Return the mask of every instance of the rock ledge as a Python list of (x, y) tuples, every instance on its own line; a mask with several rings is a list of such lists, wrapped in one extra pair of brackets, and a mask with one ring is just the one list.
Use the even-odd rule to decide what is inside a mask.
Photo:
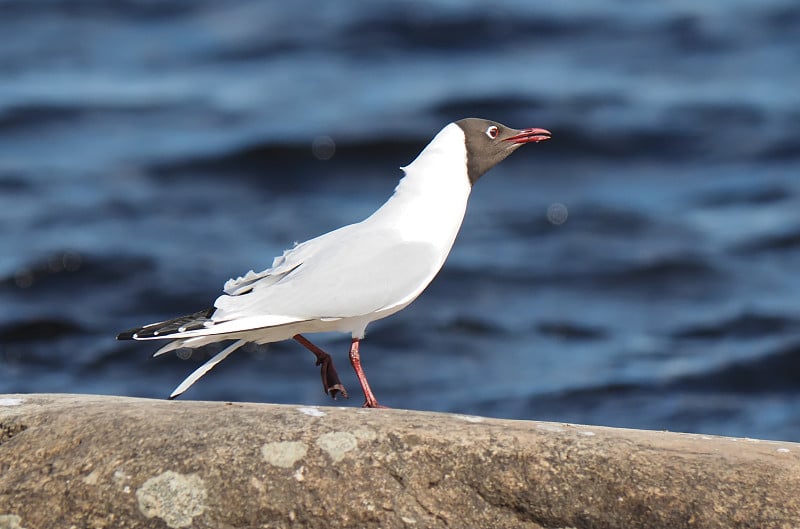
[(429, 412), (258, 404), (153, 400), (87, 395), (35, 395), (0, 395), (0, 529), (184, 527), (201, 528), (379, 528), (622, 528), (739, 527), (800, 527), (800, 444), (538, 422), (500, 420)]

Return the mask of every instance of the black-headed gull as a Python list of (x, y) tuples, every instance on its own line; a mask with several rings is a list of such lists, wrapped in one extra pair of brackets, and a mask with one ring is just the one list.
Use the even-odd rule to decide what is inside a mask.
[(248, 341), (263, 344), (294, 338), (316, 355), (326, 394), (347, 396), (328, 354), (305, 338), (303, 334), (334, 331), (350, 333), (352, 338), (349, 357), (365, 396), (364, 407), (381, 407), (371, 390), (360, 364), (359, 345), (370, 323), (400, 311), (419, 296), (439, 271), (450, 251), (462, 223), (472, 186), (481, 176), (525, 143), (536, 143), (550, 138), (550, 131), (538, 128), (517, 130), (489, 120), (470, 118), (447, 124), (410, 165), (402, 168), (405, 174), (387, 202), (365, 220), (338, 229), (297, 245), (275, 258), (270, 268), (258, 273), (253, 271), (225, 283), (224, 292), (209, 309), (171, 320), (155, 323), (121, 333), (117, 338), (141, 340), (168, 339), (173, 340), (156, 352), (155, 356), (180, 348), (191, 348), (228, 340), (236, 340), (196, 370), (172, 392), (170, 399), (180, 395), (208, 371)]

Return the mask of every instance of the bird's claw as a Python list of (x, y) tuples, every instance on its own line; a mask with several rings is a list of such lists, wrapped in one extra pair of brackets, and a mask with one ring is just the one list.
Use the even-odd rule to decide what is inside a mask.
[(346, 390), (342, 384), (335, 384), (335, 385), (325, 388), (325, 392), (331, 396), (333, 400), (336, 400), (339, 393), (345, 399), (349, 398), (348, 394)]
[(377, 402), (377, 400), (369, 401), (371, 400), (366, 400), (362, 406), (362, 408), (375, 408), (386, 409), (390, 409), (389, 407), (382, 405)]
[(339, 378), (330, 356), (326, 354), (325, 356), (319, 356), (315, 365), (317, 366), (321, 366), (321, 376), (323, 384), (323, 389), (325, 393), (330, 395), (335, 401), (340, 394), (345, 399), (349, 398), (347, 391), (341, 382)]

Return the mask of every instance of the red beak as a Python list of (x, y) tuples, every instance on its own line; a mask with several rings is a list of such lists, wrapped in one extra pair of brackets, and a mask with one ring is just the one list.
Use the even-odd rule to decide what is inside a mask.
[(518, 131), (519, 133), (511, 137), (505, 139), (504, 141), (510, 141), (517, 144), (530, 143), (537, 143), (551, 138), (551, 132), (545, 129), (539, 128), (529, 128)]

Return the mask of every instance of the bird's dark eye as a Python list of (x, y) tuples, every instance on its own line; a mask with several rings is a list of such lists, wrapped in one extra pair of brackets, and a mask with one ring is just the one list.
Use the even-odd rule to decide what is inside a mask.
[(485, 133), (490, 139), (494, 139), (498, 136), (499, 131), (498, 127), (493, 125), (493, 126), (488, 127)]

